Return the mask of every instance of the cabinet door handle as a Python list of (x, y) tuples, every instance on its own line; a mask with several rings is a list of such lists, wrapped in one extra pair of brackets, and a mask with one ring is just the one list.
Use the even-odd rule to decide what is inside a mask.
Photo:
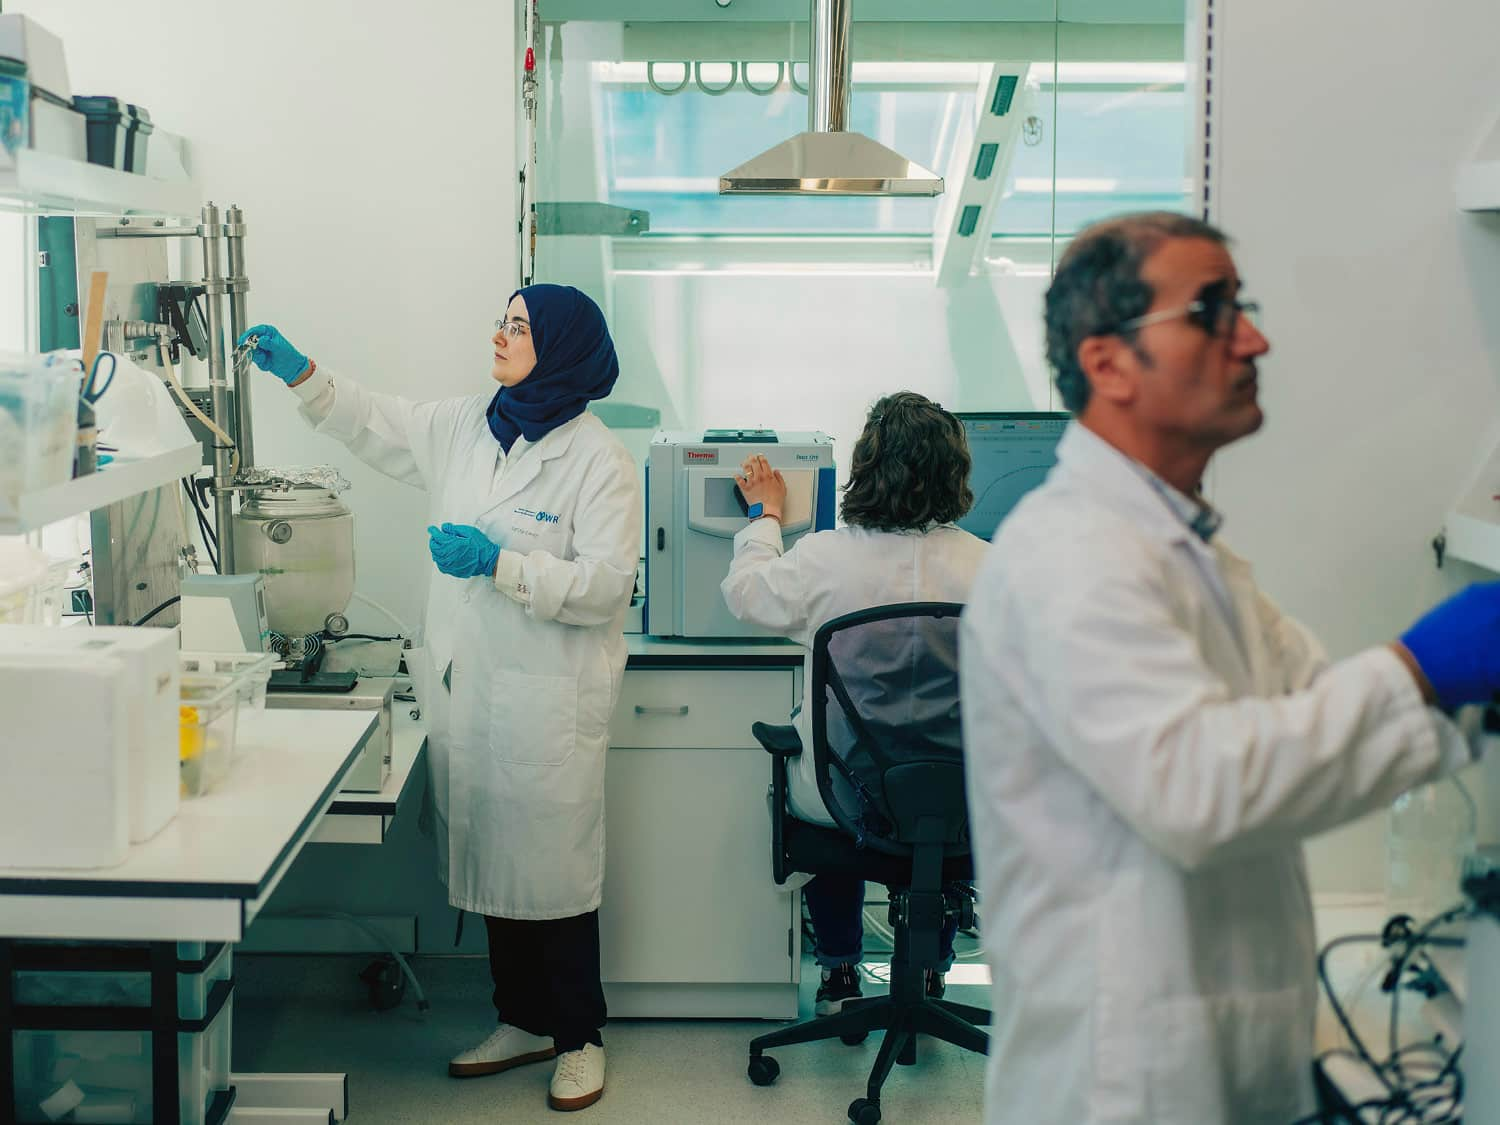
[(689, 705), (671, 706), (647, 706), (635, 705), (634, 712), (638, 715), (648, 715), (685, 716), (689, 714)]

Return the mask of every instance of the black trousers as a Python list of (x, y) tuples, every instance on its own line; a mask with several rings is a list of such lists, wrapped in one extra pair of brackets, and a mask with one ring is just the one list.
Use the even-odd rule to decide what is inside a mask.
[(608, 1018), (600, 976), (600, 946), (598, 912), (594, 911), (566, 919), (531, 921), (486, 917), (490, 968), (494, 986), (493, 1000), (500, 1020), (535, 1035), (552, 1037), (558, 1054), (592, 1043), (602, 1046), (600, 1031)]

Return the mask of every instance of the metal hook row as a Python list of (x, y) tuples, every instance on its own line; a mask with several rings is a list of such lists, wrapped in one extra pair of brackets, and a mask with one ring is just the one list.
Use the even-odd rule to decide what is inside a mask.
[[(691, 81), (701, 92), (711, 96), (721, 96), (740, 84), (748, 91), (759, 96), (768, 96), (781, 86), (785, 78), (798, 93), (806, 95), (808, 91), (807, 84), (797, 81), (794, 65), (785, 62), (765, 63), (776, 67), (776, 78), (767, 85), (757, 85), (750, 80), (748, 70), (750, 62), (727, 62), (731, 70), (728, 82), (716, 86), (705, 83), (702, 73), (704, 62), (647, 62), (647, 83), (659, 94), (670, 96), (683, 92)], [(655, 78), (655, 67), (659, 65), (674, 65), (682, 67), (682, 79), (674, 86), (664, 86)]]

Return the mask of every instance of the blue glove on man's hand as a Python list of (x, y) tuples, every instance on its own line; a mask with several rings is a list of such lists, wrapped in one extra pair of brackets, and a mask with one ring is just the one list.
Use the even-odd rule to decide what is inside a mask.
[(1451, 711), (1464, 704), (1488, 702), (1500, 688), (1500, 581), (1472, 585), (1430, 610), (1400, 638), (1432, 685), (1441, 708)]
[(289, 385), (295, 382), (307, 371), (309, 363), (306, 357), (301, 353), (273, 326), (264, 324), (247, 329), (236, 342), (236, 347), (243, 345), (250, 336), (259, 337), (250, 358), (255, 366), (274, 375)]
[(445, 523), (441, 527), (433, 526), (428, 527), (430, 540), (429, 545), (433, 560), (442, 573), (459, 578), (493, 576), (501, 549), (474, 526)]

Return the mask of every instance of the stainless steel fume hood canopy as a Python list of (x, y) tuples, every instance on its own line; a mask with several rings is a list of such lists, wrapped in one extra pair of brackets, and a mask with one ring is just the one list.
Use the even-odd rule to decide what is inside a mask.
[(833, 196), (895, 196), (932, 197), (944, 192), (943, 178), (870, 138), (846, 129), (851, 85), (850, 0), (810, 0), (809, 129), (763, 153), (720, 177), (719, 194), (767, 194)]

